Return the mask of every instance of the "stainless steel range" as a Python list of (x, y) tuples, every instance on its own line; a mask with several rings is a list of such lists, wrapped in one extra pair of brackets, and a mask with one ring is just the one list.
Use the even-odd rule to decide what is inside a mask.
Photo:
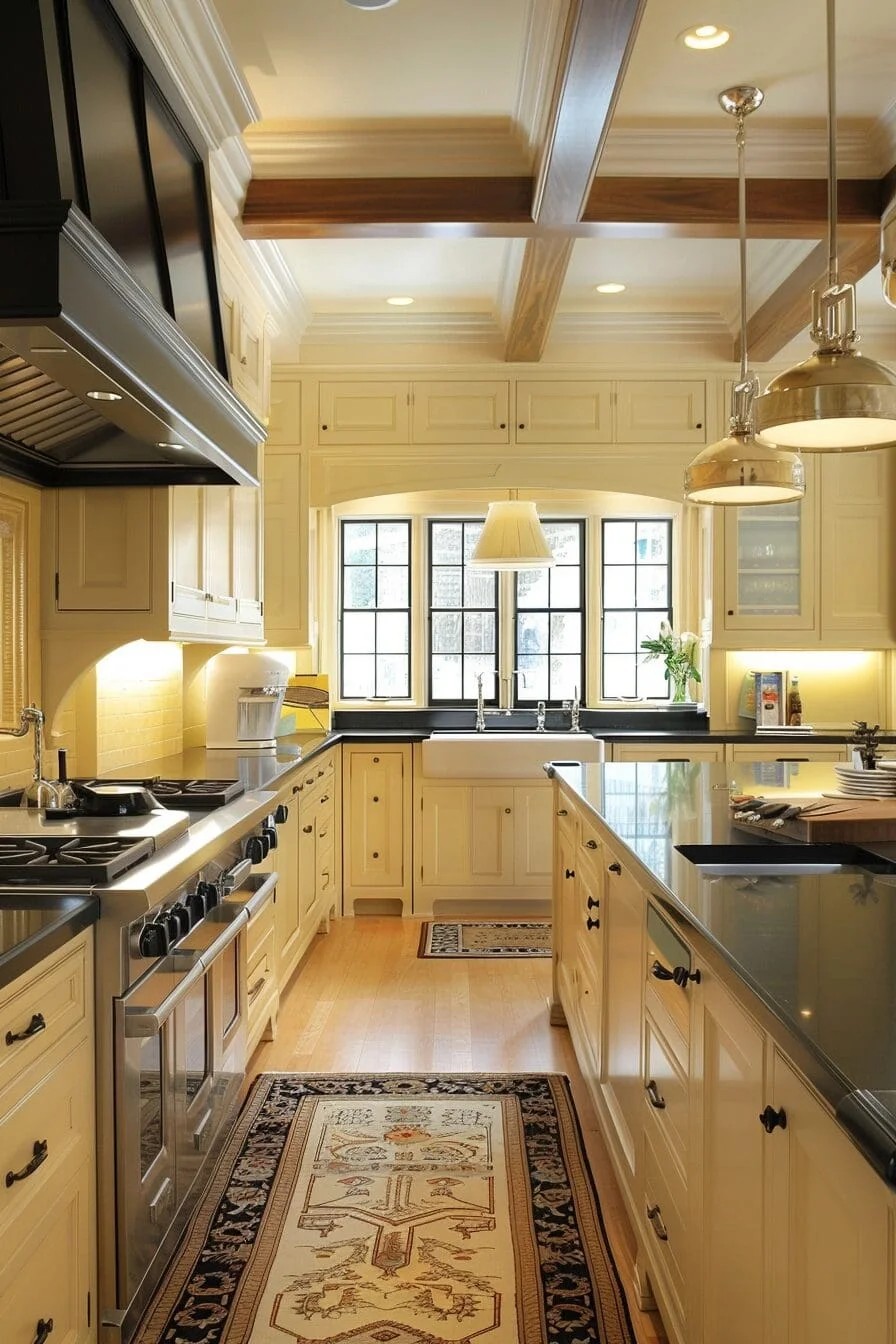
[(187, 1221), (232, 1120), (245, 1072), (246, 1000), (245, 930), (252, 911), (272, 897), (278, 875), (251, 872), (277, 840), (272, 793), (241, 793), (233, 781), (167, 781), (164, 802), (189, 800), (190, 812), (159, 807), (145, 815), (106, 817), (67, 816), (53, 821), (34, 810), (0, 807), (0, 902), (11, 893), (91, 889), (100, 899), (101, 914), (96, 929), (96, 1020), (100, 1337), (104, 1344), (122, 1344), (130, 1338)]

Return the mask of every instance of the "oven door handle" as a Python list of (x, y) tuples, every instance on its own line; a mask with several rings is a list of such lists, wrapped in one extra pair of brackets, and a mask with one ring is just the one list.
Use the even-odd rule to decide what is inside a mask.
[(245, 909), (239, 909), (224, 927), (219, 935), (207, 948), (203, 949), (199, 955), (200, 962), (203, 968), (207, 972), (214, 961), (229, 944), (237, 938), (247, 925), (249, 916)]
[(124, 1001), (124, 1034), (126, 1038), (147, 1038), (158, 1034), (164, 1024), (197, 983), (201, 981), (208, 970), (199, 956), (185, 973), (171, 993), (157, 1006), (151, 1007), (137, 1003), (131, 1005)]
[[(247, 912), (249, 919), (253, 918), (273, 895), (279, 879), (279, 873), (273, 872), (265, 876), (258, 886), (252, 889), (252, 883), (258, 881), (258, 875), (251, 876), (245, 886), (233, 894), (238, 898), (241, 905)], [(247, 889), (250, 893), (243, 900), (243, 894)]]

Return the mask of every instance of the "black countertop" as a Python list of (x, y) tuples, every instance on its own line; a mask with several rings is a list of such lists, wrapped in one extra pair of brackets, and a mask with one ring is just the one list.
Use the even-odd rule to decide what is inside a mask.
[[(765, 841), (731, 826), (728, 783), (739, 778), (738, 767), (682, 763), (621, 763), (556, 768), (556, 776), (589, 808), (596, 813), (634, 858), (649, 891), (685, 928), (695, 946), (742, 997), (746, 986), (766, 1010), (763, 1021), (779, 1044), (829, 1102), (843, 1126), (886, 1181), (896, 1181), (896, 846), (873, 843), (854, 853), (836, 846), (812, 846), (812, 864), (798, 871), (758, 871), (743, 862), (745, 849)], [(835, 787), (830, 765), (805, 765), (794, 782), (763, 789), (763, 793), (807, 796)], [(734, 872), (703, 872), (676, 847), (712, 844)], [(742, 784), (750, 791), (753, 776), (742, 770)], [(835, 871), (837, 858), (850, 861)]]
[(0, 893), (0, 990), (10, 984), (97, 920), (99, 916), (99, 901), (91, 895), (30, 895), (23, 890), (10, 893)]

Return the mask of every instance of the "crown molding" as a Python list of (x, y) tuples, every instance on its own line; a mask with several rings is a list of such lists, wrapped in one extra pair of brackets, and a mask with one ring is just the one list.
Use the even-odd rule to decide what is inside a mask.
[[(615, 123), (610, 132), (599, 165), (598, 176), (663, 175), (735, 176), (736, 169), (735, 139), (730, 126), (708, 127), (691, 125), (640, 123)], [(827, 132), (823, 126), (777, 127), (750, 124), (747, 141), (747, 177), (823, 178), (827, 171)], [(840, 124), (837, 140), (838, 177), (872, 178), (882, 176), (893, 164), (881, 142), (881, 122)]]
[(259, 109), (239, 68), (211, 0), (191, 0), (187, 5), (181, 0), (132, 0), (133, 6), (149, 36), (158, 50), (210, 148), (218, 148), (229, 136), (238, 135), (249, 123), (258, 119)]
[(518, 126), (509, 118), (446, 118), (411, 120), (371, 120), (362, 125), (330, 122), (314, 126), (300, 121), (263, 121), (245, 131), (245, 139), (256, 178), (302, 177), (330, 178), (396, 176), (431, 176), (436, 164), (440, 176), (524, 176), (532, 171), (532, 157)]
[(211, 192), (217, 204), (222, 207), (230, 220), (239, 224), (246, 192), (252, 176), (252, 165), (241, 137), (231, 136), (209, 155), (209, 176)]
[(631, 313), (593, 313), (561, 312), (556, 316), (551, 333), (551, 344), (616, 341), (623, 342), (665, 342), (724, 341), (731, 345), (731, 331), (720, 313), (667, 313), (653, 312)]
[(311, 309), (291, 269), (283, 258), (282, 250), (277, 243), (270, 241), (244, 242), (244, 246), (251, 256), (277, 327), (277, 334), (281, 339), (300, 342), (312, 322)]
[(470, 346), (490, 345), (501, 340), (501, 332), (493, 315), (468, 313), (418, 314), (316, 314), (304, 333), (303, 340), (311, 345), (452, 343)]

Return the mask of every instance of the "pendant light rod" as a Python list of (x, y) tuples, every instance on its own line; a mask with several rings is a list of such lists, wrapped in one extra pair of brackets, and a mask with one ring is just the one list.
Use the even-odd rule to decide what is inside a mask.
[(839, 265), (837, 239), (837, 222), (838, 200), (836, 135), (836, 102), (835, 39), (836, 35), (835, 0), (826, 0), (827, 81), (828, 109), (828, 228), (829, 260), (828, 265), (829, 287), (837, 286), (839, 280)]
[[(745, 121), (747, 116), (759, 108), (764, 100), (763, 91), (754, 86), (737, 86), (723, 91), (718, 98), (721, 108), (735, 118), (738, 174), (738, 220), (739, 242), (740, 298), (740, 372), (739, 387), (745, 389), (749, 379), (747, 340), (747, 234), (746, 211)], [(738, 421), (742, 418), (736, 411), (735, 417)]]

